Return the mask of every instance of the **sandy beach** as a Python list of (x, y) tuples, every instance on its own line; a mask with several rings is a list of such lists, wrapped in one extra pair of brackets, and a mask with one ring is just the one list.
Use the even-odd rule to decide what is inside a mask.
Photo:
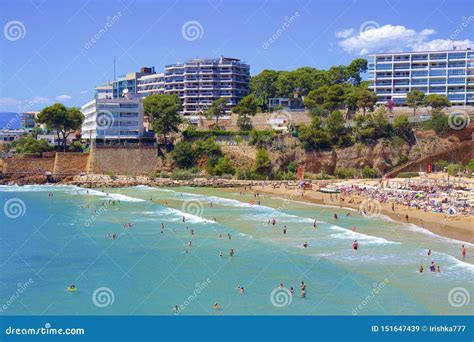
[[(380, 203), (380, 213), (387, 216), (396, 221), (407, 223), (411, 223), (424, 228), (438, 235), (449, 238), (467, 242), (474, 244), (474, 218), (470, 216), (449, 215), (440, 213), (428, 212), (409, 207), (399, 205), (395, 205), (393, 212), (391, 203)], [(338, 206), (345, 208), (350, 208), (358, 210), (361, 204), (366, 198), (359, 196), (348, 196), (342, 197), (329, 194), (320, 192), (315, 190), (304, 190), (302, 195), (302, 190), (294, 187), (290, 188), (278, 187), (274, 188), (268, 185), (266, 186), (254, 186), (252, 191), (258, 191), (261, 193), (283, 197), (298, 201), (304, 201), (319, 204)], [(408, 221), (405, 219), (408, 214)], [(340, 200), (344, 197), (344, 201)]]

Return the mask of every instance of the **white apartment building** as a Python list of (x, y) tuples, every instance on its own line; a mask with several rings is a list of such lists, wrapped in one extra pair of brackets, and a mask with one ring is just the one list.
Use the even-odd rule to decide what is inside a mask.
[(144, 129), (143, 120), (143, 101), (140, 97), (129, 95), (127, 97), (112, 99), (95, 99), (87, 103), (80, 108), (85, 117), (82, 127), (82, 138), (102, 141), (107, 140), (135, 140), (140, 138), (143, 134)]
[(370, 87), (378, 96), (378, 103), (384, 104), (392, 99), (396, 105), (406, 105), (406, 94), (413, 90), (420, 90), (427, 95), (432, 94), (445, 95), (454, 105), (473, 105), (474, 85), (474, 52), (468, 48), (464, 50), (432, 51), (391, 53), (385, 53), (370, 55), (369, 68), (371, 83)]
[(227, 113), (234, 106), (244, 97), (249, 94), (250, 73), (249, 72), (250, 66), (237, 59), (223, 57), (214, 59), (191, 59), (182, 64), (169, 65), (165, 67), (165, 94), (175, 94), (181, 99), (183, 108), (182, 113), (186, 115), (198, 114), (207, 110), (213, 101), (222, 98), (227, 98)]
[(155, 94), (163, 94), (165, 90), (165, 78), (164, 73), (157, 73), (155, 74), (141, 76), (137, 81), (137, 93), (143, 96), (147, 96)]

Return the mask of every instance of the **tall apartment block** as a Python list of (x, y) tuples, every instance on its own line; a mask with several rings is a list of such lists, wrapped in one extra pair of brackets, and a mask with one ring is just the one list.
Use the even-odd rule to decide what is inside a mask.
[(222, 57), (215, 59), (191, 59), (183, 64), (166, 65), (164, 74), (165, 82), (165, 93), (170, 94), (176, 94), (182, 101), (183, 108), (182, 113), (186, 115), (198, 114), (208, 109), (212, 102), (223, 97), (227, 99), (228, 112), (234, 106), (244, 97), (249, 94), (250, 70), (250, 66), (237, 59)]
[(473, 105), (474, 85), (474, 53), (471, 49), (461, 50), (437, 51), (402, 53), (385, 53), (370, 55), (369, 69), (371, 82), (370, 88), (378, 95), (378, 103), (383, 104), (392, 99), (396, 105), (406, 105), (406, 94), (412, 90), (422, 90), (426, 95), (431, 94), (445, 95), (455, 105)]
[(80, 108), (85, 117), (82, 127), (82, 138), (86, 139), (101, 140), (135, 140), (140, 138), (143, 134), (144, 129), (143, 122), (143, 102), (141, 98), (129, 94), (125, 97), (110, 99), (95, 99), (87, 103)]
[(35, 123), (35, 117), (40, 113), (38, 112), (23, 112), (21, 118), (21, 125), (22, 129), (24, 129), (30, 131), (36, 126), (40, 126)]

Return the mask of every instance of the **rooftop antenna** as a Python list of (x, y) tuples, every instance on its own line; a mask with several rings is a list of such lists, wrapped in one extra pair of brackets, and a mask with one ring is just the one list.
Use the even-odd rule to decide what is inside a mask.
[(115, 82), (116, 80), (116, 62), (115, 57), (114, 55), (113, 64), (113, 78)]

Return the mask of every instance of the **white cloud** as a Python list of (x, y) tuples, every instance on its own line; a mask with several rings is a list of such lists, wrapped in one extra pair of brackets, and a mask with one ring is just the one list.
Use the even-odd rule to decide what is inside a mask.
[(386, 25), (379, 27), (373, 27), (356, 33), (354, 29), (347, 29), (336, 33), (336, 37), (340, 38), (339, 45), (347, 52), (352, 54), (365, 55), (370, 53), (385, 52), (416, 51), (429, 50), (427, 51), (438, 50), (450, 50), (455, 46), (464, 48), (474, 46), (474, 42), (467, 39), (462, 41), (449, 39), (442, 39), (428, 40), (429, 37), (436, 33), (433, 29), (424, 29), (418, 32), (415, 30), (407, 28), (403, 26)]
[(71, 96), (69, 95), (64, 94), (59, 96), (58, 96), (55, 98), (57, 102), (58, 101), (66, 101), (71, 99)]
[(344, 29), (336, 32), (335, 35), (338, 38), (345, 39), (353, 35), (354, 31), (355, 31), (354, 28), (347, 28), (349, 29)]

